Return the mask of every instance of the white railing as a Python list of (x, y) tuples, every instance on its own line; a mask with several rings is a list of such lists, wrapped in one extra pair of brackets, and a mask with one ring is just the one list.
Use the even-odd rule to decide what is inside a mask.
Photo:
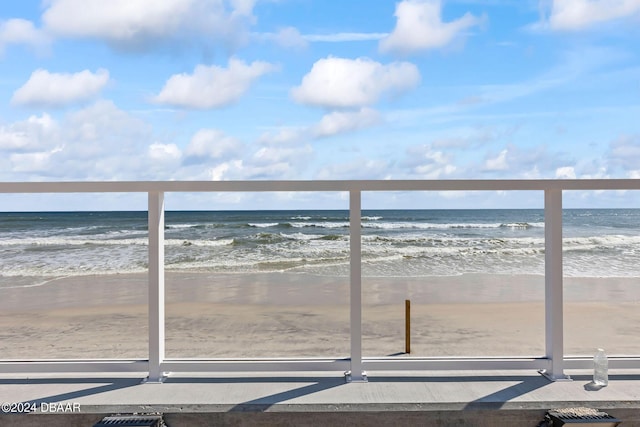
[[(567, 379), (564, 369), (582, 369), (592, 367), (590, 358), (569, 358), (564, 356), (563, 338), (562, 198), (564, 190), (640, 190), (640, 180), (622, 179), (592, 180), (445, 180), (281, 181), (180, 181), (158, 182), (0, 182), (0, 193), (148, 193), (149, 245), (149, 300), (148, 304), (149, 326), (149, 352), (147, 360), (38, 360), (28, 361), (0, 360), (0, 373), (107, 372), (147, 372), (149, 382), (161, 382), (167, 372), (246, 372), (339, 371), (346, 372), (350, 381), (366, 381), (365, 370), (482, 370), (537, 369), (553, 380)], [(316, 358), (261, 359), (169, 359), (165, 358), (164, 241), (164, 194), (168, 192), (282, 192), (349, 192), (350, 198), (350, 357), (342, 359)], [(362, 356), (361, 223), (361, 193), (377, 191), (544, 191), (545, 227), (545, 357), (486, 357), (408, 357), (399, 359), (388, 357), (371, 358)], [(612, 357), (609, 363), (612, 368), (640, 368), (640, 356), (634, 357)]]

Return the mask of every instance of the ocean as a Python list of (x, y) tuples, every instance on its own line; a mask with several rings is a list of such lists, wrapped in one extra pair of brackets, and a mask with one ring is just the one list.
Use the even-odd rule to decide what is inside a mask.
[[(469, 273), (518, 274), (544, 274), (544, 211), (539, 209), (523, 210), (366, 210), (362, 212), (363, 275), (393, 277), (448, 276)], [(224, 273), (270, 272), (289, 272), (336, 276), (349, 276), (349, 220), (347, 211), (308, 210), (304, 211), (168, 211), (165, 215), (165, 267), (167, 271), (198, 271)], [(0, 287), (32, 286), (52, 278), (76, 275), (145, 272), (147, 267), (147, 212), (48, 212), (0, 213)], [(563, 211), (564, 275), (578, 277), (637, 277), (640, 248), (640, 209), (568, 209)]]

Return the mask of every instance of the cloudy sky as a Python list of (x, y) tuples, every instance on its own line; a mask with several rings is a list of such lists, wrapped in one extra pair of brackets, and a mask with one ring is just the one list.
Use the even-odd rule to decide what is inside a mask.
[[(640, 0), (57, 0), (25, 0), (0, 3), (0, 181), (137, 180), (392, 179), (608, 178), (640, 178)], [(219, 196), (182, 194), (168, 198), (168, 209), (195, 208), (346, 207), (344, 195), (228, 194)], [(541, 194), (378, 194), (365, 197), (365, 207), (497, 207), (542, 206)], [(144, 208), (146, 197), (9, 196), (3, 195), (1, 210), (85, 208), (108, 209)], [(640, 206), (640, 196), (634, 193), (594, 192), (566, 195), (568, 206)]]

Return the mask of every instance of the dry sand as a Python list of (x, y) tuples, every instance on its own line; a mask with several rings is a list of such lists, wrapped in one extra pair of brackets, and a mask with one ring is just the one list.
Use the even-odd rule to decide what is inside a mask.
[[(166, 354), (167, 358), (268, 357), (349, 357), (349, 279), (286, 273), (230, 274), (186, 273), (166, 273)], [(411, 299), (412, 356), (539, 356), (544, 354), (544, 277), (480, 274), (448, 277), (409, 278), (363, 278), (363, 348), (365, 356), (404, 355), (404, 300)], [(147, 275), (121, 275), (67, 277), (29, 288), (0, 289), (0, 359), (85, 358), (147, 358)], [(596, 347), (604, 347), (609, 354), (640, 354), (640, 288), (637, 278), (565, 278), (565, 354), (591, 354)]]

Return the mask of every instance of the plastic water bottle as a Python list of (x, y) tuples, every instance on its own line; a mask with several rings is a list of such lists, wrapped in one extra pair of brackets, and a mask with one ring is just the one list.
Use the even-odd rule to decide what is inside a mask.
[(608, 360), (606, 355), (603, 349), (597, 349), (597, 350), (594, 356), (594, 367), (593, 384), (601, 386), (608, 386)]

